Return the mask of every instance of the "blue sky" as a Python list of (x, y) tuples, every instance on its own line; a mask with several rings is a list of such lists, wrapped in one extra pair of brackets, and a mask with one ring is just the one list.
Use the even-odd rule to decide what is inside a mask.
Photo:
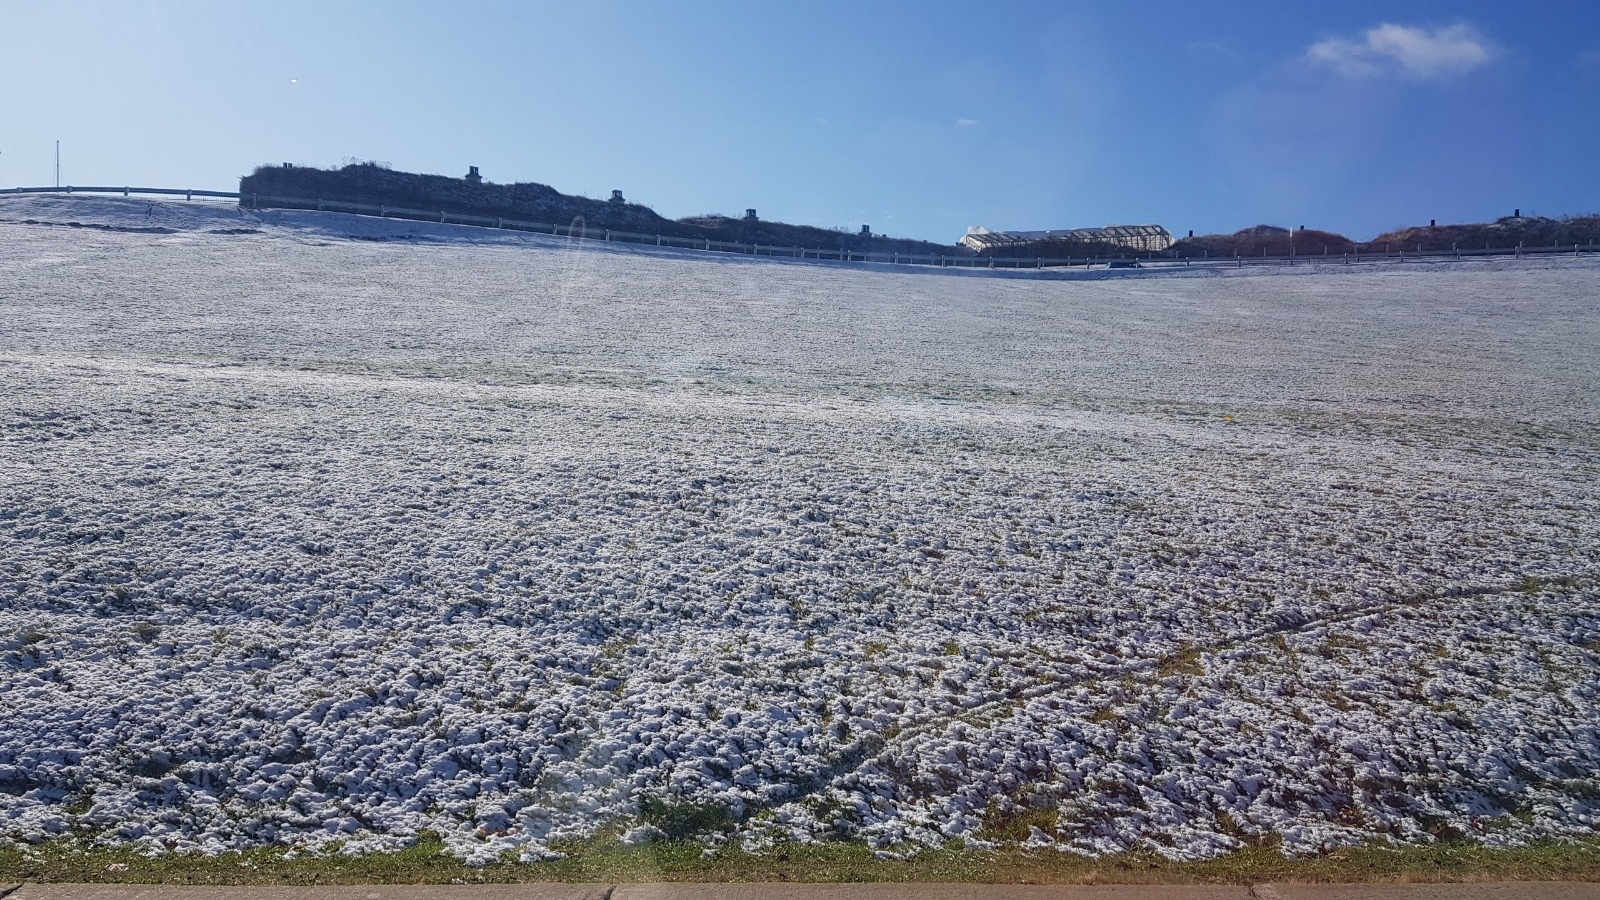
[(1332, 229), (1360, 239), (1403, 224), (1488, 220), (1513, 210), (1550, 215), (1600, 212), (1600, 11), (1592, 3), (992, 2), (608, 2), (400, 3), (191, 0), (0, 2), (0, 187), (52, 183), (54, 140), (62, 140), (63, 182), (228, 188), (258, 163), (337, 164), (349, 157), (387, 161), (397, 168), (456, 175), (475, 163), (491, 181), (542, 181), (564, 191), (605, 197), (613, 187), (671, 217), (759, 208), (761, 217), (952, 242), (972, 223), (1017, 230), (1156, 221), (1177, 233), (1230, 231), (1261, 222)]

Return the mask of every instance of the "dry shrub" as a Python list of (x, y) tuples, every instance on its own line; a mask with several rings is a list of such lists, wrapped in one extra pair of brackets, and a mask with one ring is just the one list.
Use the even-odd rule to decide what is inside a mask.
[(1336, 255), (1351, 252), (1357, 247), (1354, 242), (1340, 234), (1318, 230), (1304, 229), (1292, 232), (1285, 228), (1263, 224), (1241, 230), (1230, 235), (1204, 235), (1180, 240), (1171, 247), (1171, 255), (1181, 257), (1288, 256)]
[(1459, 248), (1463, 250), (1506, 249), (1518, 247), (1543, 247), (1600, 244), (1600, 215), (1558, 218), (1511, 216), (1488, 223), (1420, 226), (1398, 229), (1383, 234), (1362, 246), (1363, 251), (1407, 251), (1440, 252)]

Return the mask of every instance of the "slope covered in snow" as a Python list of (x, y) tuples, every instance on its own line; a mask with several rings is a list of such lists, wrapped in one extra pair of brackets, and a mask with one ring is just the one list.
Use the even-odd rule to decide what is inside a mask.
[(852, 837), (896, 853), (941, 842), (1013, 840), (1089, 854), (1142, 848), (1197, 858), (1268, 839), (1294, 854), (1382, 836), (1411, 841), (1460, 834), (1493, 844), (1593, 832), (1600, 803), (1600, 503), (1599, 266), (1584, 260), (1024, 278), (717, 257), (354, 217), (103, 199), (2, 199), (0, 218), (0, 834), (24, 841), (66, 835), (206, 851), (270, 843), (362, 849), (402, 846), (432, 828), (466, 859), (543, 858), (567, 838), (693, 836), (711, 845)]

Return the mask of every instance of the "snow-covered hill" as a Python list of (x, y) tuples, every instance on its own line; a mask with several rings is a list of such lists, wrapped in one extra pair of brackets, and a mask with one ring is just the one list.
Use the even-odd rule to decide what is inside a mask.
[(80, 197), (0, 200), (0, 831), (27, 841), (68, 835), (209, 850), (269, 843), (396, 847), (433, 828), (466, 858), (543, 857), (562, 841), (620, 829), (632, 841), (685, 831), (713, 846), (849, 836), (895, 852), (956, 838), (1105, 853), (1134, 847), (1199, 858), (1274, 837), (1292, 854), (1384, 835), (1406, 841), (1456, 833), (1495, 843), (1593, 832), (1600, 803), (1600, 414), (1600, 266), (1584, 260), (1040, 278), (753, 260), (337, 215)]

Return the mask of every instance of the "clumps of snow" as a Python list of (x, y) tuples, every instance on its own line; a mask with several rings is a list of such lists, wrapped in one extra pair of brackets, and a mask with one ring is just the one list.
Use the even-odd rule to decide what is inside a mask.
[(1594, 265), (1468, 266), (1278, 277), (1132, 278), (1086, 283), (946, 278), (538, 243), (409, 245), (338, 238), (338, 216), (281, 221), (168, 203), (150, 209), (173, 233), (26, 225), (49, 218), (125, 226), (144, 210), (125, 201), (39, 200), (22, 213), (0, 201), (0, 379), (0, 834), (17, 842), (72, 837), (203, 852), (264, 845), (353, 853), (405, 847), (430, 830), (466, 861), (554, 859), (568, 841), (686, 839), (761, 852), (784, 841), (863, 840), (887, 858), (952, 841), (1098, 855), (1139, 849), (1192, 860), (1267, 841), (1300, 855), (1379, 837), (1408, 842), (1462, 835), (1495, 846), (1595, 831), (1600, 558), (1595, 369)]
[(620, 837), (619, 842), (625, 846), (633, 846), (649, 844), (663, 839), (667, 837), (666, 833), (656, 826), (645, 824), (631, 828)]

